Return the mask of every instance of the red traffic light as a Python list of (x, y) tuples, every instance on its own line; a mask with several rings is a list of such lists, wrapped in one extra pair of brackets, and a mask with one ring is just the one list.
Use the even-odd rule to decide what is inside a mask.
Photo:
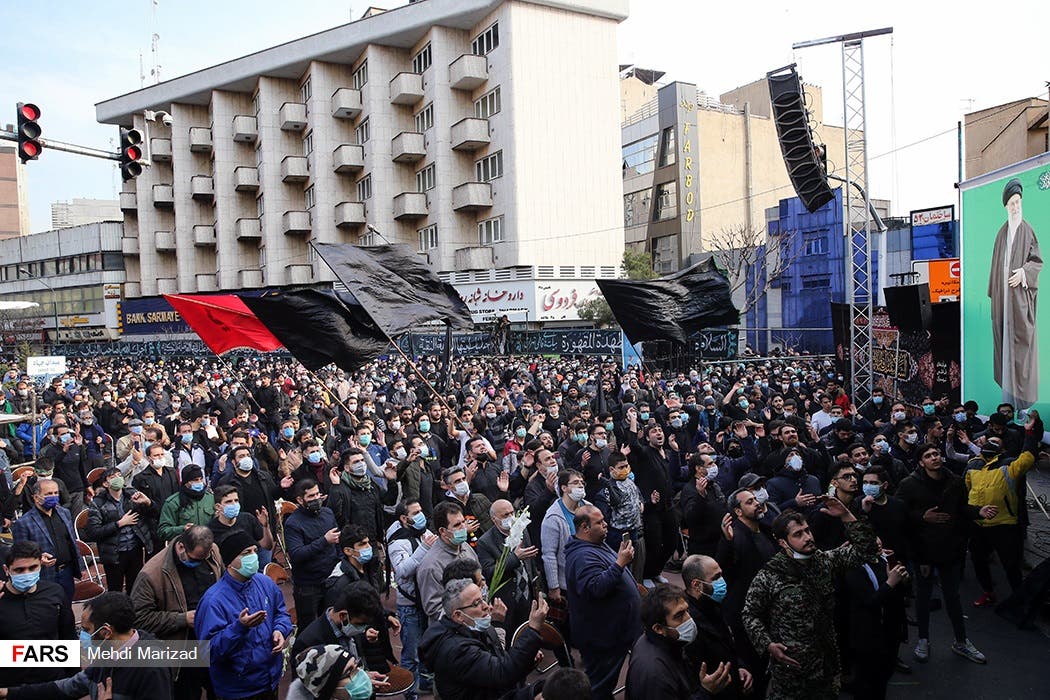
[(21, 153), (24, 158), (34, 158), (38, 157), (42, 149), (40, 147), (35, 141), (27, 141), (21, 145)]
[(139, 160), (142, 156), (142, 150), (136, 146), (128, 146), (125, 151), (125, 156), (129, 159), (135, 161)]
[(19, 108), (20, 114), (24, 119), (34, 121), (39, 119), (41, 115), (41, 111), (35, 104), (29, 103), (22, 103)]

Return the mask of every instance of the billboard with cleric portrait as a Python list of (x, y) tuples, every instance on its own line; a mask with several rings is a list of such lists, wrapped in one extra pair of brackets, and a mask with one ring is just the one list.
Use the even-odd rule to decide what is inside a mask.
[(961, 287), (962, 321), (963, 398), (977, 400), (981, 414), (991, 414), (999, 403), (1011, 403), (1018, 412), (1050, 398), (1050, 299), (1039, 300), (1042, 285), (1049, 280), (1043, 270), (1043, 250), (1050, 250), (1050, 153), (1039, 156), (962, 183)]

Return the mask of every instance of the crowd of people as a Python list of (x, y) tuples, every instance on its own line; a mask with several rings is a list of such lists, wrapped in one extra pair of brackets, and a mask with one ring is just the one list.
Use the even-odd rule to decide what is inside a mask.
[[(210, 668), (0, 668), (0, 698), (82, 697), (268, 699), (366, 698), (395, 690), (450, 699), (606, 698), (837, 698), (843, 683), (855, 698), (883, 698), (891, 676), (930, 659), (930, 614), (935, 580), (952, 629), (952, 652), (976, 664), (987, 661), (968, 636), (958, 585), (967, 556), (984, 593), (971, 606), (987, 608), (1020, 584), (1027, 513), (1024, 475), (1035, 465), (1044, 428), (1036, 410), (1017, 416), (1007, 403), (993, 408), (931, 395), (912, 407), (879, 389), (858, 409), (830, 361), (795, 356), (706, 365), (686, 372), (650, 371), (601, 358), (494, 357), (454, 359), (447, 374), (434, 357), (413, 366), (393, 356), (351, 373), (330, 368), (314, 374), (292, 361), (257, 355), (227, 364), (202, 359), (70, 359), (69, 371), (39, 387), (17, 366), (4, 373), (0, 413), (26, 416), (0, 425), (0, 503), (4, 532), (0, 638), (140, 644), (149, 639), (210, 641)], [(544, 649), (559, 665), (530, 683)], [(84, 600), (83, 583), (97, 578), (107, 591)], [(909, 640), (908, 615), (918, 632)]]

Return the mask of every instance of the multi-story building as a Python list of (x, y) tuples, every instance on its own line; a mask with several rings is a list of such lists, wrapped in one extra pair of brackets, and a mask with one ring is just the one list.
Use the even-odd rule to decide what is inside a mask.
[[(30, 224), (24, 165), (19, 161), (16, 145), (0, 144), (0, 239), (29, 235)], [(9, 126), (8, 131), (13, 129)]]
[(1027, 98), (966, 114), (964, 118), (965, 180), (969, 180), (984, 174), (1050, 151), (1050, 114), (1047, 100), (1038, 98)]
[[(331, 272), (313, 253), (309, 242), (369, 244), (391, 241), (416, 246), (438, 272), (518, 270), (552, 266), (576, 281), (597, 269), (615, 272), (623, 254), (622, 196), (617, 166), (618, 102), (615, 30), (627, 14), (627, 0), (426, 0), (385, 12), (370, 12), (360, 20), (98, 103), (98, 121), (148, 131), (147, 155), (153, 164), (122, 191), (129, 297), (332, 282)], [(169, 112), (171, 125), (143, 119), (145, 110)]]
[[(622, 167), (626, 246), (652, 253), (657, 272), (672, 273), (697, 255), (712, 249), (734, 247), (740, 239), (739, 231), (761, 229), (765, 224), (762, 212), (793, 192), (780, 149), (766, 80), (760, 80), (714, 98), (698, 91), (695, 85), (681, 82), (659, 85), (659, 72), (624, 66), (621, 81), (622, 110), (629, 113), (622, 125)], [(828, 168), (840, 174), (845, 164), (843, 128), (824, 125), (821, 88), (806, 84), (809, 108), (818, 137), (827, 145)]]
[(51, 206), (51, 223), (52, 229), (59, 229), (106, 221), (121, 221), (123, 217), (118, 200), (110, 200), (73, 198), (70, 202), (53, 202)]
[(0, 338), (4, 345), (25, 340), (32, 342), (58, 342), (111, 340), (118, 337), (121, 291), (125, 278), (121, 222), (96, 223), (33, 234), (0, 241), (0, 301), (35, 301), (38, 306), (22, 311), (0, 313)]

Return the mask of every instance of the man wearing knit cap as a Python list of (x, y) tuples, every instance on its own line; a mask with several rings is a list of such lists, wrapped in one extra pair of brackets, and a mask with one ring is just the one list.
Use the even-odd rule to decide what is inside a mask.
[(992, 252), (988, 291), (991, 302), (995, 381), (1002, 387), (1002, 402), (1011, 404), (1018, 410), (1032, 406), (1038, 398), (1039, 375), (1036, 314), (1038, 279), (1042, 266), (1040, 248), (1034, 230), (1022, 215), (1022, 186), (1019, 179), (1015, 178), (1005, 184), (1002, 200), (1007, 212), (1007, 220), (997, 232)]
[(292, 623), (285, 606), (283, 593), (269, 577), (259, 574), (258, 545), (250, 536), (241, 530), (232, 530), (218, 548), (227, 568), (221, 579), (206, 591), (199, 603), (194, 622), (197, 639), (210, 641), (211, 677), (216, 695), (224, 700), (238, 700), (246, 698), (276, 700), (283, 662), (283, 653), (292, 630)]

